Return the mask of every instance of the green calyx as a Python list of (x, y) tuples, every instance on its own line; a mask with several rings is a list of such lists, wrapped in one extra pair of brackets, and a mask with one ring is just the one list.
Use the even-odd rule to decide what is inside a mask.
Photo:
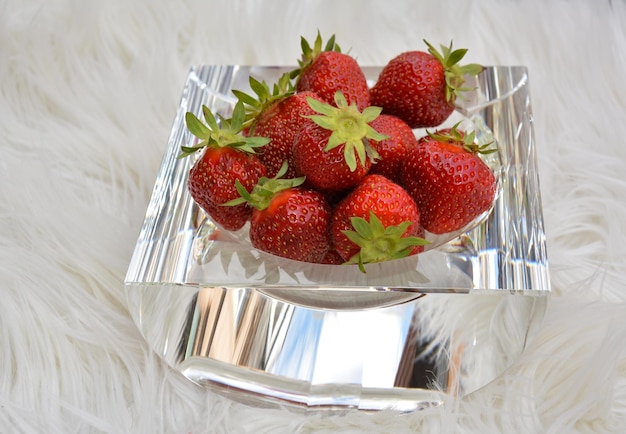
[(202, 109), (206, 124), (201, 121), (196, 115), (190, 112), (186, 113), (185, 118), (186, 126), (191, 133), (201, 141), (195, 146), (190, 147), (182, 146), (178, 158), (182, 158), (192, 154), (205, 147), (212, 147), (216, 148), (227, 147), (238, 149), (244, 152), (252, 153), (256, 153), (256, 149), (266, 145), (270, 140), (264, 137), (244, 136), (242, 133), (246, 116), (245, 109), (243, 102), (238, 101), (233, 110), (232, 117), (228, 119), (218, 115), (219, 122), (208, 107), (203, 105)]
[(360, 247), (360, 251), (347, 261), (346, 264), (358, 264), (360, 270), (365, 273), (364, 264), (369, 263), (382, 262), (390, 260), (403, 258), (409, 255), (415, 246), (421, 246), (430, 243), (426, 240), (417, 236), (402, 237), (412, 222), (407, 221), (395, 226), (384, 227), (382, 223), (374, 213), (370, 211), (369, 222), (363, 218), (359, 217), (353, 217), (350, 219), (354, 230), (348, 230), (342, 231), (348, 239)]
[(355, 171), (357, 167), (357, 159), (364, 167), (367, 158), (374, 161), (380, 158), (378, 152), (371, 145), (368, 139), (378, 141), (385, 140), (388, 136), (379, 133), (368, 124), (378, 117), (383, 108), (371, 106), (360, 112), (355, 103), (349, 105), (342, 92), (338, 91), (334, 98), (336, 106), (331, 105), (311, 98), (307, 98), (309, 105), (317, 114), (308, 116), (313, 122), (325, 129), (332, 131), (325, 150), (329, 151), (341, 145), (345, 145), (344, 150), (344, 158), (350, 170)]
[(255, 95), (248, 94), (240, 90), (232, 90), (233, 94), (243, 103), (246, 110), (243, 125), (245, 127), (249, 127), (252, 134), (254, 127), (254, 122), (258, 116), (274, 104), (287, 97), (295, 94), (295, 88), (290, 78), (290, 73), (286, 72), (273, 85), (271, 89), (269, 85), (264, 81), (260, 81), (250, 75), (249, 80), (249, 84), (251, 89)]
[(303, 37), (301, 37), (301, 47), (302, 55), (298, 62), (299, 67), (290, 72), (290, 76), (292, 79), (298, 77), (304, 69), (313, 63), (322, 52), (329, 51), (341, 52), (341, 48), (335, 41), (335, 35), (333, 34), (323, 47), (323, 41), (319, 29), (313, 46)]
[(460, 49), (452, 50), (452, 41), (449, 46), (440, 45), (441, 52), (437, 51), (430, 43), (425, 40), (424, 41), (428, 48), (429, 53), (439, 60), (443, 67), (446, 81), (446, 100), (452, 102), (460, 93), (471, 90), (472, 88), (463, 87), (466, 75), (477, 75), (485, 68), (481, 65), (477, 64), (458, 65), (466, 53), (468, 49)]
[(301, 177), (290, 179), (281, 178), (286, 174), (289, 164), (285, 161), (278, 172), (273, 178), (261, 177), (250, 193), (249, 193), (237, 178), (235, 185), (240, 197), (224, 203), (223, 206), (234, 206), (245, 203), (259, 210), (263, 210), (267, 208), (273, 198), (278, 192), (294, 187), (302, 185), (305, 181), (305, 177)]
[(461, 122), (458, 122), (450, 128), (450, 129), (433, 133), (426, 131), (427, 135), (438, 142), (453, 143), (463, 147), (468, 152), (475, 154), (481, 154), (485, 155), (497, 152), (497, 148), (491, 148), (492, 142), (481, 145), (476, 142), (476, 136), (475, 131), (467, 132), (462, 131), (458, 128)]

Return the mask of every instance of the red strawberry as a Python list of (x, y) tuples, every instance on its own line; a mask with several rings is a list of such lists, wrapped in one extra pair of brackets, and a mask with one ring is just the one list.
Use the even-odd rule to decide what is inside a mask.
[(207, 107), (203, 106), (204, 115), (207, 125), (203, 124), (193, 113), (186, 113), (186, 121), (189, 131), (202, 141), (194, 147), (183, 147), (179, 158), (196, 153), (199, 150), (204, 149), (202, 156), (195, 162), (189, 173), (188, 189), (195, 202), (218, 224), (228, 230), (239, 230), (249, 219), (253, 211), (246, 203), (233, 207), (223, 206), (223, 204), (240, 196), (236, 187), (236, 181), (251, 189), (266, 172), (266, 168), (253, 154), (255, 149), (267, 143), (267, 139), (259, 137), (244, 137), (240, 133), (244, 117), (244, 106), (240, 103), (235, 106), (232, 120), (222, 119), (222, 127), (218, 126), (214, 116)]
[(454, 109), (456, 97), (459, 93), (470, 89), (462, 87), (464, 83), (464, 74), (476, 75), (484, 68), (476, 64), (470, 64), (463, 66), (457, 65), (468, 50), (464, 49), (452, 50), (452, 43), (449, 47), (441, 46), (442, 54), (424, 40), (428, 47), (428, 52), (418, 51), (409, 51), (400, 54), (388, 62), (381, 72), (377, 81), (370, 91), (371, 104), (383, 107), (383, 112), (400, 117), (413, 128), (438, 126), (448, 118)]
[(373, 174), (367, 176), (336, 208), (333, 214), (331, 226), (332, 242), (340, 256), (349, 263), (358, 263), (362, 267), (363, 263), (378, 262), (400, 258), (419, 252), (426, 241), (415, 236), (420, 233), (420, 215), (415, 202), (403, 188), (382, 175)]
[(321, 262), (323, 264), (336, 265), (340, 265), (344, 263), (345, 262), (344, 260), (334, 248), (331, 248), (324, 257)]
[(326, 45), (322, 50), (322, 39), (318, 31), (318, 33), (312, 49), (306, 39), (301, 38), (302, 58), (298, 62), (300, 67), (291, 73), (292, 78), (297, 78), (296, 86), (298, 91), (313, 91), (328, 103), (333, 103), (335, 93), (340, 90), (345, 96), (349, 103), (355, 103), (361, 111), (370, 105), (370, 97), (366, 77), (354, 57), (341, 52), (340, 48), (335, 42), (334, 34), (328, 41)]
[(321, 101), (321, 98), (311, 91), (295, 93), (288, 74), (282, 75), (271, 91), (267, 84), (249, 76), (250, 87), (256, 93), (255, 97), (238, 90), (232, 90), (235, 95), (246, 104), (247, 116), (246, 124), (247, 133), (268, 138), (270, 141), (257, 156), (267, 166), (267, 176), (272, 177), (276, 175), (284, 162), (288, 160), (289, 166), (285, 177), (290, 178), (296, 176), (291, 157), (295, 136), (300, 127), (306, 120), (305, 116), (315, 114), (306, 98), (310, 97)]
[(376, 145), (376, 149), (380, 157), (372, 166), (370, 173), (374, 173), (383, 175), (397, 183), (401, 183), (401, 172), (402, 164), (409, 149), (417, 145), (417, 140), (412, 129), (401, 119), (391, 115), (381, 114), (369, 124), (376, 130), (376, 131), (389, 137), (380, 141)]
[(250, 223), (250, 239), (253, 246), (258, 249), (279, 256), (300, 261), (319, 263), (323, 261), (330, 249), (330, 227), (331, 209), (322, 193), (299, 186), (304, 182), (304, 178), (282, 179), (287, 169), (286, 162), (274, 178), (261, 178), (256, 186), (249, 193), (239, 182), (237, 186), (242, 198), (233, 201), (229, 204), (236, 205), (244, 201), (254, 208)]
[(463, 133), (455, 126), (446, 133), (435, 133), (421, 139), (419, 145), (409, 152), (403, 166), (403, 180), (405, 188), (414, 199), (420, 211), (421, 223), (425, 230), (435, 234), (452, 232), (461, 229), (491, 207), (495, 196), (496, 186), (495, 174), (476, 154), (494, 152), (474, 143), (475, 133)]
[(290, 96), (278, 103), (258, 118), (253, 134), (269, 138), (270, 142), (259, 155), (260, 160), (265, 163), (268, 168), (268, 175), (272, 176), (276, 174), (283, 161), (287, 160), (290, 164), (286, 177), (293, 177), (297, 175), (293, 166), (292, 155), (293, 146), (297, 132), (306, 121), (305, 117), (314, 113), (306, 98), (312, 98), (322, 101), (314, 92), (301, 92)]
[(250, 237), (253, 246), (261, 250), (283, 257), (295, 260), (318, 263), (324, 259), (330, 247), (329, 229), (330, 221), (330, 208), (322, 194), (316, 191), (300, 187), (285, 190), (277, 194), (266, 209), (262, 210), (255, 209), (251, 218)]
[(372, 144), (387, 137), (377, 133), (369, 124), (380, 114), (380, 108), (368, 107), (361, 113), (353, 102), (349, 105), (341, 92), (337, 92), (335, 100), (336, 107), (308, 98), (309, 104), (319, 114), (308, 117), (307, 121), (300, 129), (294, 142), (293, 159), (297, 174), (306, 177), (308, 185), (323, 191), (336, 192), (353, 187), (368, 173), (371, 163), (378, 155)]

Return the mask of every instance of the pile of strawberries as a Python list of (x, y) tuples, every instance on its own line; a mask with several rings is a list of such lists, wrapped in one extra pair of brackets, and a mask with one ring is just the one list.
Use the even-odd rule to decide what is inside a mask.
[(362, 70), (354, 58), (340, 50), (332, 36), (323, 48), (319, 33), (312, 46), (302, 37), (302, 55), (297, 68), (270, 85), (249, 77), (254, 96), (238, 90), (233, 91), (238, 100), (230, 117), (226, 118), (203, 107), (204, 122), (191, 113), (186, 114), (187, 128), (198, 140), (194, 146), (182, 148), (181, 157), (202, 152), (189, 173), (188, 188), (194, 200), (222, 229), (240, 231), (249, 221), (249, 238), (255, 248), (279, 256), (300, 261), (331, 264), (358, 264), (364, 272), (364, 264), (400, 258), (423, 251), (425, 231), (435, 234), (449, 233), (461, 229), (491, 207), (496, 191), (495, 176), (478, 154), (494, 151), (476, 144), (474, 132), (460, 131), (458, 125), (416, 136), (417, 128), (438, 128), (453, 112), (457, 95), (464, 90), (464, 76), (478, 74), (483, 68), (477, 64), (458, 65), (467, 50), (441, 46), (440, 52), (426, 42), (429, 51), (409, 51), (396, 56), (383, 68), (375, 84), (370, 89)]

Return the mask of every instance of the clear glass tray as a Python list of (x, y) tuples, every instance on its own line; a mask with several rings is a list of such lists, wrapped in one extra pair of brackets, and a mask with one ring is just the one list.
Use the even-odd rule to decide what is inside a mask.
[[(190, 146), (194, 139), (185, 128), (184, 116), (189, 110), (200, 117), (202, 104), (227, 117), (235, 102), (231, 89), (249, 91), (248, 75), (272, 83), (289, 67), (204, 66), (191, 68), (125, 282), (129, 310), (147, 342), (170, 365), (191, 380), (237, 399), (309, 410), (353, 408), (368, 410), (391, 409), (411, 411), (443, 403), (448, 395), (464, 396), (487, 384), (509, 367), (524, 349), (544, 314), (550, 288), (527, 72), (526, 67), (489, 67), (468, 84), (475, 88), (459, 104), (449, 123), (461, 120), (466, 128), (476, 130), (479, 140), (495, 142), (499, 150), (487, 160), (498, 176), (498, 191), (494, 207), (461, 232), (436, 237), (426, 234), (432, 243), (424, 253), (400, 260), (367, 265), (367, 273), (359, 272), (358, 267), (309, 264), (283, 259), (253, 249), (246, 238), (246, 228), (234, 234), (219, 229), (194, 203), (187, 191), (186, 180), (194, 159), (176, 159), (182, 145)], [(364, 73), (373, 83), (381, 68), (367, 67)]]

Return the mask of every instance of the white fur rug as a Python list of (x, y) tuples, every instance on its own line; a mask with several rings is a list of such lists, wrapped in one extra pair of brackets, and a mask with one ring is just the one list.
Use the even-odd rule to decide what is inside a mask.
[[(315, 0), (93, 1), (0, 0), (0, 433), (407, 433), (411, 432), (482, 433), (626, 433), (626, 133), (626, 3), (622, 1), (505, 1)], [(499, 380), (456, 405), (412, 415), (350, 413), (340, 416), (307, 415), (244, 406), (196, 387), (166, 366), (143, 342), (126, 309), (123, 281), (190, 64), (246, 64), (293, 65), (298, 56), (300, 34), (312, 39), (319, 28), (323, 35), (337, 34), (337, 40), (365, 65), (381, 65), (398, 52), (423, 46), (422, 39), (470, 48), (467, 60), (484, 64), (525, 65), (529, 67), (547, 236), (554, 293), (539, 334), (521, 360)]]

